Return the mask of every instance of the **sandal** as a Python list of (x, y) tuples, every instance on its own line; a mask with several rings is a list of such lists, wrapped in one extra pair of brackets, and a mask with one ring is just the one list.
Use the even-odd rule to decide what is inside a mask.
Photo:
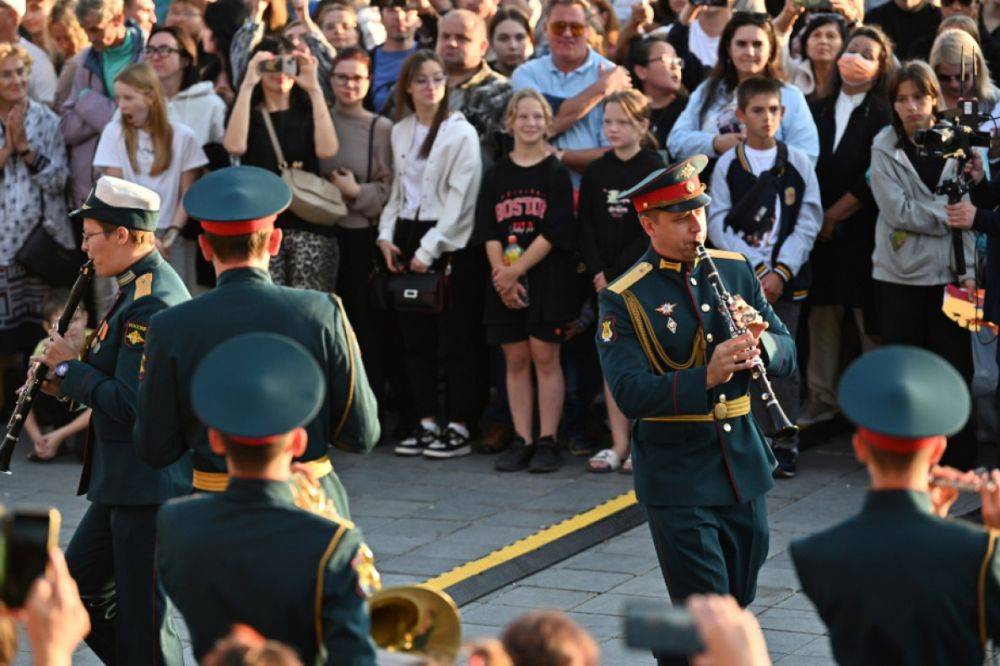
[(586, 465), (587, 472), (598, 473), (609, 473), (619, 469), (621, 466), (621, 459), (619, 455), (611, 449), (603, 449), (590, 458)]
[(632, 459), (630, 453), (623, 462), (619, 472), (623, 474), (632, 474)]

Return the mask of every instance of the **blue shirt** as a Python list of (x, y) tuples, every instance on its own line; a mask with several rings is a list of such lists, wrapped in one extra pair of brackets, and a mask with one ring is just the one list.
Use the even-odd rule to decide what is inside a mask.
[[(617, 67), (614, 63), (588, 48), (588, 56), (580, 66), (566, 74), (555, 66), (551, 54), (524, 63), (515, 70), (510, 81), (513, 91), (531, 87), (543, 94), (557, 114), (561, 103), (578, 95), (598, 80), (601, 64), (606, 68)], [(558, 148), (574, 150), (591, 149), (608, 145), (603, 132), (603, 104), (599, 103), (585, 116), (564, 132), (556, 137), (552, 143)], [(580, 174), (571, 170), (574, 188), (579, 186)]]
[(402, 64), (406, 58), (417, 50), (416, 44), (413, 48), (403, 51), (387, 51), (381, 46), (375, 49), (373, 53), (373, 83), (372, 92), (373, 108), (376, 113), (380, 112), (384, 106), (399, 76)]

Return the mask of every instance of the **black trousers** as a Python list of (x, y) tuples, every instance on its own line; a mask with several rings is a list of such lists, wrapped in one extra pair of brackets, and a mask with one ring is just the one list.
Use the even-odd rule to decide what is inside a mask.
[(80, 594), (91, 620), (92, 629), (85, 641), (103, 663), (110, 665), (183, 665), (182, 645), (169, 617), (167, 599), (155, 574), (154, 554), (156, 541), (155, 528), (158, 505), (129, 506), (92, 503), (79, 524), (66, 550), (66, 557), (70, 573), (77, 582)]
[(338, 287), (337, 292), (342, 301), (357, 338), (364, 367), (371, 386), (380, 404), (384, 401), (385, 368), (380, 333), (384, 326), (384, 312), (375, 308), (370, 291), (370, 277), (375, 266), (375, 260), (377, 229), (371, 227), (360, 229), (338, 229), (340, 253)]
[[(936, 353), (950, 363), (962, 376), (970, 387), (973, 375), (973, 364), (969, 331), (960, 327), (946, 317), (941, 310), (944, 286), (912, 286), (876, 281), (879, 295), (881, 334), (884, 344), (912, 345)], [(948, 439), (948, 446), (941, 463), (966, 470), (976, 467), (977, 456), (974, 416), (971, 416), (961, 431)]]

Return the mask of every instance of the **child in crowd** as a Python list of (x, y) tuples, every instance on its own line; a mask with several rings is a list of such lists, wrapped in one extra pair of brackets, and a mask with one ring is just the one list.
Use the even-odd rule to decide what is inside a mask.
[[(782, 121), (782, 83), (771, 77), (750, 77), (737, 87), (737, 117), (746, 129), (746, 138), (720, 157), (712, 177), (708, 225), (708, 237), (717, 248), (739, 252), (746, 256), (758, 275), (765, 296), (794, 339), (799, 317), (800, 303), (806, 296), (810, 278), (808, 259), (822, 222), (822, 209), (818, 184), (811, 161), (805, 153), (775, 138)], [(798, 417), (800, 377), (797, 371), (788, 377), (772, 379), (775, 392), (793, 424)], [(798, 436), (773, 440), (773, 448), (779, 464), (775, 476), (793, 478), (798, 451)], [(754, 394), (753, 407), (758, 423), (767, 423), (758, 395)]]
[[(507, 392), (516, 438), (494, 465), (498, 471), (515, 471), (528, 468), (533, 472), (553, 472), (563, 464), (556, 439), (566, 389), (560, 361), (560, 347), (566, 323), (575, 317), (573, 250), (575, 246), (571, 180), (567, 169), (547, 149), (547, 140), (552, 128), (552, 110), (539, 92), (527, 88), (514, 94), (507, 106), (505, 127), (514, 137), (514, 149), (491, 168), (483, 179), (476, 215), (476, 241), (484, 242), (492, 273), (492, 284), (486, 287), (485, 319), (488, 343), (502, 346), (506, 363)], [(539, 438), (534, 440), (532, 366), (538, 383)]]
[[(51, 396), (39, 393), (25, 421), (25, 429), (33, 444), (33, 450), (28, 456), (28, 460), (35, 462), (49, 462), (58, 456), (61, 445), (80, 433), (85, 431), (89, 425), (91, 412), (89, 408), (75, 412), (68, 409), (68, 405)], [(42, 311), (47, 331), (55, 328), (69, 295), (67, 290), (53, 290), (48, 293), (42, 305)], [(90, 331), (85, 329), (87, 318), (86, 310), (81, 307), (76, 310), (70, 324), (66, 337), (73, 338), (89, 339)], [(32, 357), (41, 356), (49, 336), (47, 334), (37, 345)]]
[[(656, 148), (656, 141), (650, 133), (650, 104), (644, 96), (632, 89), (608, 95), (604, 103), (604, 133), (612, 149), (587, 167), (581, 181), (579, 215), (582, 253), (596, 291), (601, 291), (639, 259), (648, 247), (649, 241), (628, 198), (622, 198), (618, 195), (665, 165)], [(612, 448), (599, 451), (588, 461), (587, 470), (594, 472), (609, 472), (621, 469), (630, 473), (629, 448), (629, 421), (616, 406), (605, 383), (605, 398), (612, 437)]]

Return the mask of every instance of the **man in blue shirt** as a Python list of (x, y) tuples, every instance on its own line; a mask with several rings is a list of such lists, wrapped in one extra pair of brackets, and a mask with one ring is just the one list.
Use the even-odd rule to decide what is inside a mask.
[(513, 89), (534, 88), (543, 94), (552, 106), (555, 116), (553, 126), (554, 138), (553, 145), (559, 149), (558, 156), (571, 170), (575, 187), (579, 186), (580, 172), (606, 151), (607, 142), (603, 134), (603, 99), (611, 93), (631, 88), (631, 81), (627, 71), (592, 50), (588, 45), (591, 28), (591, 8), (588, 0), (554, 0), (549, 6), (546, 26), (551, 53), (521, 65), (513, 74), (511, 84)]
[(382, 22), (385, 26), (387, 37), (384, 43), (372, 50), (372, 108), (377, 113), (381, 113), (397, 80), (403, 61), (416, 50), (415, 35), (421, 23), (417, 10), (407, 7), (405, 0), (380, 0)]

